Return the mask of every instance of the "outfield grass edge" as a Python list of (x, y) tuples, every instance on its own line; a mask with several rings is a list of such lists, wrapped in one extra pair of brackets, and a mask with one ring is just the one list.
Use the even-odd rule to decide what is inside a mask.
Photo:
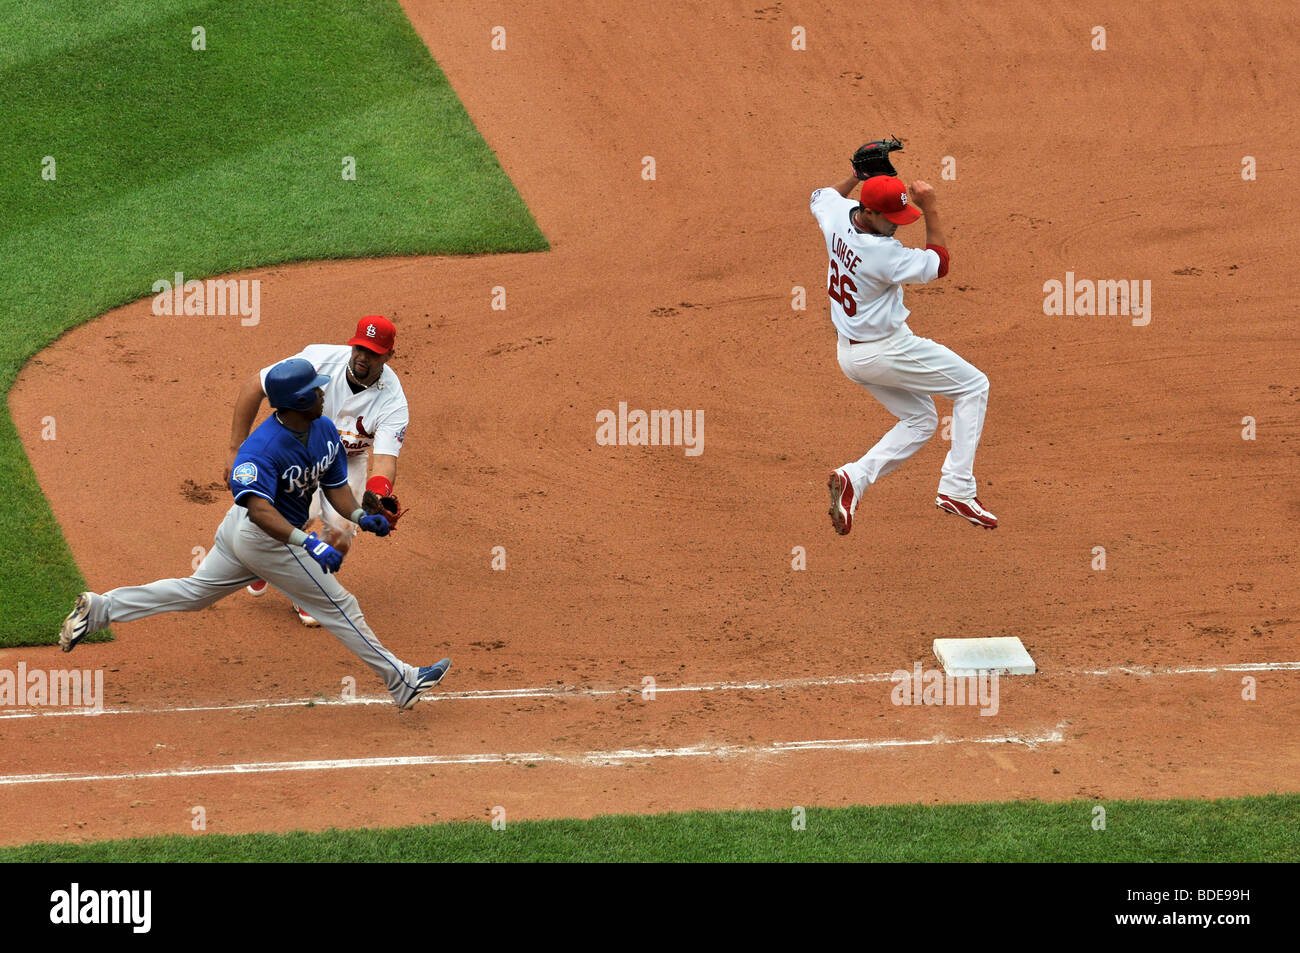
[(377, 829), (337, 829), (260, 834), (193, 833), (82, 844), (42, 843), (0, 849), (0, 863), (75, 862), (713, 862), (1296, 862), (1300, 856), (1294, 833), (1300, 812), (1300, 794), (1278, 794), (1221, 799), (1020, 801), (938, 805), (917, 804), (632, 815), (601, 815), (594, 818), (512, 821), (504, 808), (475, 821)]

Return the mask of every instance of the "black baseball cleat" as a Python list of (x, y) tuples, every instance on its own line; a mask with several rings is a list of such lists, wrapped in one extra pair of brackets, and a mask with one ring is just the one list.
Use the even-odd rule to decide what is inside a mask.
[(91, 605), (89, 592), (82, 592), (78, 597), (72, 610), (65, 619), (60, 632), (59, 643), (63, 652), (70, 652), (89, 632), (88, 617)]

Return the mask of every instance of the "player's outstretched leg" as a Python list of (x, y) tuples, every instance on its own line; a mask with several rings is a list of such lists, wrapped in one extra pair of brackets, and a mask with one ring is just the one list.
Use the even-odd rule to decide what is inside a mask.
[(938, 416), (932, 399), (927, 395), (914, 393), (903, 389), (873, 384), (863, 384), (899, 421), (862, 458), (833, 472), (828, 483), (832, 494), (831, 519), (833, 527), (843, 536), (851, 530), (853, 513), (867, 487), (894, 469), (923, 446), (934, 433), (938, 423)]
[(300, 558), (307, 564), (302, 570), (312, 575), (312, 584), (318, 586), (316, 593), (303, 590), (297, 598), (298, 602), (332, 634), (372, 669), (383, 681), (394, 701), (400, 708), (409, 709), (424, 691), (440, 682), (450, 665), (449, 658), (427, 668), (417, 668), (404, 662), (384, 646), (368, 625), (356, 599), (331, 575), (325, 574), (303, 553)]
[(933, 400), (926, 394), (909, 391), (901, 388), (876, 384), (865, 384), (866, 389), (899, 420), (861, 459), (844, 467), (854, 483), (855, 492), (861, 494), (868, 486), (895, 469), (919, 450), (931, 437), (937, 429), (939, 419)]
[(299, 547), (277, 543), (253, 527), (240, 534), (235, 550), (243, 560), (315, 618), (333, 635), (372, 669), (384, 683), (395, 703), (401, 708), (410, 708), (421, 694), (440, 682), (450, 667), (450, 659), (420, 669), (405, 663), (383, 645), (368, 625), (354, 596), (343, 587), (333, 574), (328, 574)]
[(228, 513), (217, 533), (213, 545), (191, 577), (159, 580), (142, 586), (120, 587), (104, 593), (82, 592), (60, 630), (60, 646), (64, 652), (70, 651), (87, 636), (118, 622), (129, 621), (168, 611), (196, 611), (206, 607), (253, 581), (257, 577), (234, 557), (228, 544), (228, 532), (233, 529), (232, 516)]

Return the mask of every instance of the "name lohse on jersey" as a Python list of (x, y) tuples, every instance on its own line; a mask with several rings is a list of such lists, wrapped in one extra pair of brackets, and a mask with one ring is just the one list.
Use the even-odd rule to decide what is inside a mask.
[(905, 322), (910, 313), (903, 303), (903, 283), (928, 283), (938, 277), (941, 263), (939, 254), (931, 249), (914, 249), (903, 245), (893, 237), (860, 230), (852, 223), (851, 214), (859, 203), (830, 188), (822, 188), (811, 193), (811, 210), (823, 233), (829, 257), (827, 285), (832, 321), (839, 333), (850, 340), (864, 342), (888, 337)]

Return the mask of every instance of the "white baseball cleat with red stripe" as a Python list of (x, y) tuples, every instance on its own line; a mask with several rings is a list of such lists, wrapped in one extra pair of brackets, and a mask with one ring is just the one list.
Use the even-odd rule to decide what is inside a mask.
[(828, 482), (831, 498), (829, 513), (833, 527), (839, 535), (848, 535), (852, 527), (853, 516), (857, 501), (854, 492), (852, 483), (845, 471), (841, 469), (831, 472)]
[(945, 494), (938, 494), (936, 500), (936, 506), (949, 512), (962, 517), (976, 525), (988, 529), (996, 529), (998, 524), (997, 517), (982, 506), (978, 498), (963, 499), (949, 496)]
[(266, 580), (258, 580), (253, 583), (248, 585), (246, 588), (251, 595), (259, 597), (265, 594), (267, 590), (268, 584)]

